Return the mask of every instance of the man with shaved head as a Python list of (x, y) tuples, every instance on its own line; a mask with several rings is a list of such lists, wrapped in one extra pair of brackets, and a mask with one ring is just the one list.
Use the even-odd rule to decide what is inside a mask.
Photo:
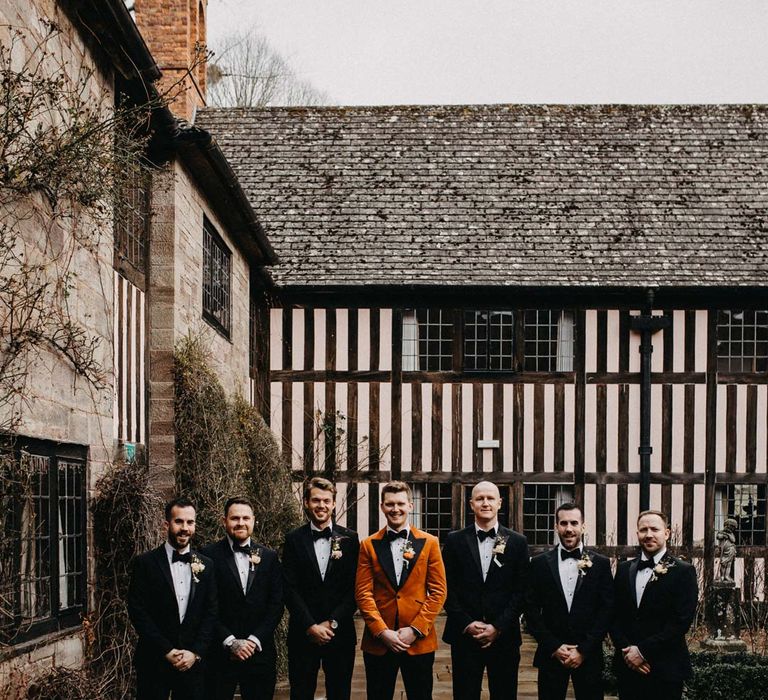
[(483, 674), (487, 668), (490, 699), (516, 698), (521, 638), (519, 621), (524, 601), (525, 582), (529, 558), (526, 537), (498, 524), (498, 513), (501, 503), (499, 488), (490, 481), (480, 481), (472, 490), (470, 502), (474, 522), (465, 529), (449, 533), (443, 551), (448, 587), (448, 595), (445, 606), (447, 617), (443, 640), (451, 645), (453, 688), (453, 698), (460, 700), (480, 700)]

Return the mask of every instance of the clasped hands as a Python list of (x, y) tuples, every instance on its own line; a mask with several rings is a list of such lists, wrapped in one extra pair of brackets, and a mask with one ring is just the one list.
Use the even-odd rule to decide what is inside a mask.
[(579, 668), (583, 662), (583, 656), (576, 645), (570, 644), (561, 644), (555, 651), (552, 656), (565, 667), (571, 669)]
[(197, 655), (193, 652), (188, 650), (171, 649), (165, 656), (166, 659), (177, 671), (182, 672), (188, 671), (194, 665), (198, 659)]
[(379, 635), (378, 639), (390, 650), (395, 653), (400, 653), (405, 651), (416, 641), (417, 636), (412, 627), (403, 627), (397, 630), (386, 629)]
[(496, 640), (501, 632), (492, 624), (476, 620), (471, 623), (464, 629), (464, 633), (469, 635), (479, 644), (481, 648), (489, 648)]
[(321, 646), (329, 643), (334, 638), (335, 634), (331, 626), (330, 619), (319, 623), (311, 625), (307, 630), (307, 634), (311, 643)]
[(625, 663), (630, 669), (643, 675), (646, 675), (650, 673), (651, 668), (649, 664), (641, 654), (637, 646), (633, 645), (621, 649)]
[(230, 653), (230, 658), (235, 661), (244, 661), (250, 658), (258, 649), (256, 644), (253, 640), (247, 639), (234, 639), (229, 647)]

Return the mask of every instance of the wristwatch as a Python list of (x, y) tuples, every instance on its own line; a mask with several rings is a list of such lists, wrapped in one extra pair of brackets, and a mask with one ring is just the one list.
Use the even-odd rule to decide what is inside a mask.
[(329, 620), (331, 629), (336, 631), (339, 625), (338, 621), (334, 619), (330, 619), (332, 620)]

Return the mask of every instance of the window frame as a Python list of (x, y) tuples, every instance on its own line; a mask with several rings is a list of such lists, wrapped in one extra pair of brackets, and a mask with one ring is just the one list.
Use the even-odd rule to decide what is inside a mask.
[[(765, 547), (768, 543), (768, 492), (768, 484), (754, 482), (752, 483), (737, 483), (717, 484), (715, 490), (715, 530), (720, 532), (726, 518), (732, 518), (736, 520), (738, 525), (736, 532), (736, 546), (742, 547)], [(757, 529), (753, 526), (751, 530), (742, 530), (741, 525), (742, 518), (730, 512), (736, 501), (736, 490), (742, 487), (754, 488), (756, 493), (756, 501), (754, 505), (756, 512), (755, 519), (762, 518), (762, 528)], [(753, 540), (748, 542), (742, 541), (745, 536)], [(721, 510), (724, 502), (725, 510)], [(755, 542), (755, 535), (759, 537)], [(760, 506), (762, 501), (762, 510)]]
[[(17, 465), (24, 454), (47, 458), (47, 520), (49, 525), (47, 554), (48, 590), (49, 608), (46, 615), (37, 619), (24, 618), (22, 607), (23, 587), (21, 579), (21, 568), (24, 533), (22, 524), (23, 514), (23, 503), (17, 491), (8, 495), (13, 502), (13, 508), (2, 515), (6, 520), (3, 527), (15, 528), (12, 549), (16, 566), (13, 570), (13, 580), (8, 586), (7, 591), (12, 597), (13, 621), (6, 625), (6, 619), (0, 620), (0, 636), (4, 643), (14, 646), (55, 632), (78, 628), (88, 610), (88, 539), (87, 524), (88, 502), (88, 451), (86, 446), (59, 443), (29, 438), (19, 438), (10, 451)], [(75, 586), (79, 589), (75, 601), (66, 608), (62, 608), (60, 595), (61, 577), (59, 562), (62, 552), (60, 543), (62, 538), (59, 523), (61, 515), (60, 508), (63, 496), (60, 490), (60, 466), (62, 462), (80, 465), (81, 473), (78, 490), (74, 497), (80, 502), (79, 516), (72, 521), (78, 530), (74, 535), (76, 550), (79, 541), (79, 553), (74, 556)]]
[[(715, 326), (716, 343), (714, 360), (717, 371), (722, 374), (745, 375), (762, 374), (768, 373), (768, 310), (762, 309), (718, 309), (716, 313)], [(737, 327), (732, 320), (739, 314), (752, 314), (751, 322), (747, 324), (746, 319)], [(753, 349), (752, 355), (744, 354), (745, 344), (752, 343)], [(737, 328), (741, 337), (735, 339), (732, 334)], [(753, 337), (745, 339), (744, 334), (751, 330)], [(732, 354), (733, 347), (739, 347), (741, 351), (736, 354)], [(763, 345), (763, 354), (759, 353), (758, 344)], [(752, 364), (751, 369), (743, 367), (747, 362)], [(721, 348), (724, 344), (725, 353), (721, 354)], [(762, 330), (762, 338), (757, 337)], [(725, 337), (721, 337), (725, 330)]]
[[(437, 536), (442, 545), (449, 532), (453, 531), (453, 488), (450, 482), (438, 482), (420, 481), (409, 483), (413, 496), (414, 507), (411, 516), (411, 521), (414, 526)], [(435, 500), (441, 505), (447, 503), (448, 511), (427, 508), (427, 502)], [(443, 520), (447, 518), (447, 527), (443, 527), (439, 522), (437, 526), (433, 525), (432, 519)], [(438, 493), (428, 493), (434, 491)]]
[[(232, 252), (208, 218), (204, 216), (203, 229), (202, 301), (203, 319), (225, 338), (230, 341), (232, 322)], [(226, 297), (225, 318), (223, 322), (207, 302), (207, 297), (213, 300), (217, 288), (214, 287), (215, 271), (213, 267), (213, 254), (214, 250), (218, 250), (225, 264), (226, 281), (219, 288), (224, 290)]]
[[(526, 537), (530, 547), (545, 548), (555, 545), (558, 541), (555, 531), (555, 514), (556, 508), (563, 503), (575, 500), (575, 485), (570, 482), (523, 482), (522, 487), (521, 507), (522, 515), (521, 531)], [(533, 513), (526, 513), (526, 503), (534, 502), (538, 503), (542, 500), (540, 497), (530, 498), (526, 496), (526, 492), (531, 486), (535, 489), (546, 488), (569, 492), (569, 495), (564, 495), (559, 498), (552, 496), (547, 496), (547, 512), (536, 509)], [(535, 520), (541, 517), (548, 517), (548, 523), (546, 528), (539, 528)], [(544, 542), (538, 542), (537, 533), (547, 533), (548, 541)], [(531, 531), (526, 525), (526, 520), (529, 516), (534, 518), (534, 526)]]

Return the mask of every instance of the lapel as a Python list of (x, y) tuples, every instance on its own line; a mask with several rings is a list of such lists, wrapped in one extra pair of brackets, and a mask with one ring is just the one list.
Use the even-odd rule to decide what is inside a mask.
[[(261, 564), (255, 566), (253, 563), (249, 563), (248, 573), (246, 583), (246, 588), (245, 595), (247, 595), (258, 573), (258, 569)], [(251, 541), (252, 552), (258, 552), (263, 549), (259, 544), (252, 540)], [(239, 574), (238, 572), (238, 583), (239, 581)]]
[[(465, 539), (466, 545), (475, 564), (476, 570), (482, 582), (482, 567), (480, 559), (478, 539), (475, 533), (475, 526), (473, 525), (465, 529)], [(491, 562), (491, 568), (495, 565)]]
[(636, 589), (636, 581), (638, 570), (638, 562), (640, 557), (639, 556), (630, 562), (629, 571), (629, 577), (630, 593), (636, 609), (638, 608), (637, 594)]
[[(326, 571), (324, 582), (328, 582), (329, 578), (334, 570), (337, 561), (332, 557), (333, 551), (333, 539), (336, 538), (339, 540), (339, 548), (343, 547), (343, 542), (346, 537), (343, 532), (339, 531), (334, 523), (332, 527), (331, 551), (329, 555), (329, 559)], [(343, 548), (342, 550), (342, 557), (343, 555)], [(319, 566), (318, 568), (318, 575), (319, 573)]]
[[(498, 555), (492, 553), (491, 560), (485, 581), (487, 581), (501, 572), (502, 566), (496, 563), (499, 561), (502, 565), (503, 563), (504, 554)], [(509, 543), (511, 532), (512, 531), (497, 523), (496, 527), (497, 533), (497, 538), (502, 537), (505, 543), (505, 548)], [(475, 538), (475, 549), (477, 549), (479, 559), (479, 546), (476, 535)], [(481, 577), (482, 579), (482, 569), (480, 569)], [(495, 547), (496, 543), (495, 539), (493, 546)]]
[(164, 544), (154, 551), (154, 558), (163, 575), (175, 602), (176, 599), (176, 595), (166, 551)]
[(413, 557), (409, 560), (404, 559), (403, 569), (402, 571), (400, 583), (400, 589), (404, 586), (422, 551), (426, 542), (426, 538), (417, 538), (415, 535), (415, 530), (411, 527), (409, 531), (408, 541), (410, 541), (414, 552)]
[[(190, 567), (190, 597), (187, 611), (188, 613), (190, 609), (195, 596), (197, 584), (195, 580), (195, 576), (192, 572)], [(190, 549), (190, 553), (194, 551)], [(184, 617), (187, 619), (187, 616)]]
[(375, 553), (381, 566), (392, 586), (394, 590), (398, 590), (397, 581), (394, 569), (394, 563), (392, 557), (390, 545), (386, 538), (386, 527), (372, 538), (372, 544)]
[(547, 562), (562, 599), (563, 604), (567, 607), (566, 598), (559, 572), (559, 563), (558, 559), (559, 555), (559, 549), (556, 545), (547, 555)]
[[(648, 605), (650, 600), (656, 596), (656, 592), (660, 585), (663, 585), (662, 581), (670, 574), (669, 569), (666, 574), (658, 575), (655, 581), (651, 579), (649, 579), (644, 590), (638, 609), (642, 609)], [(668, 552), (659, 560), (658, 564), (669, 563), (671, 559), (671, 557)]]
[(239, 572), (236, 565), (235, 556), (228, 538), (226, 536), (220, 543), (222, 551), (222, 555), (225, 560), (230, 571), (234, 578), (236, 588), (242, 596), (242, 586)]
[[(583, 584), (583, 580), (589, 575), (590, 568), (586, 568), (584, 569), (578, 569), (577, 577), (571, 609), (572, 611), (579, 591)], [(586, 548), (582, 541), (581, 550), (581, 558), (585, 555), (589, 556), (589, 553)]]
[[(307, 523), (300, 532), (300, 537), (307, 557), (311, 567), (318, 579), (322, 581), (322, 579), (314, 547), (314, 542), (310, 525)], [(328, 568), (326, 571), (326, 578), (328, 573)]]

